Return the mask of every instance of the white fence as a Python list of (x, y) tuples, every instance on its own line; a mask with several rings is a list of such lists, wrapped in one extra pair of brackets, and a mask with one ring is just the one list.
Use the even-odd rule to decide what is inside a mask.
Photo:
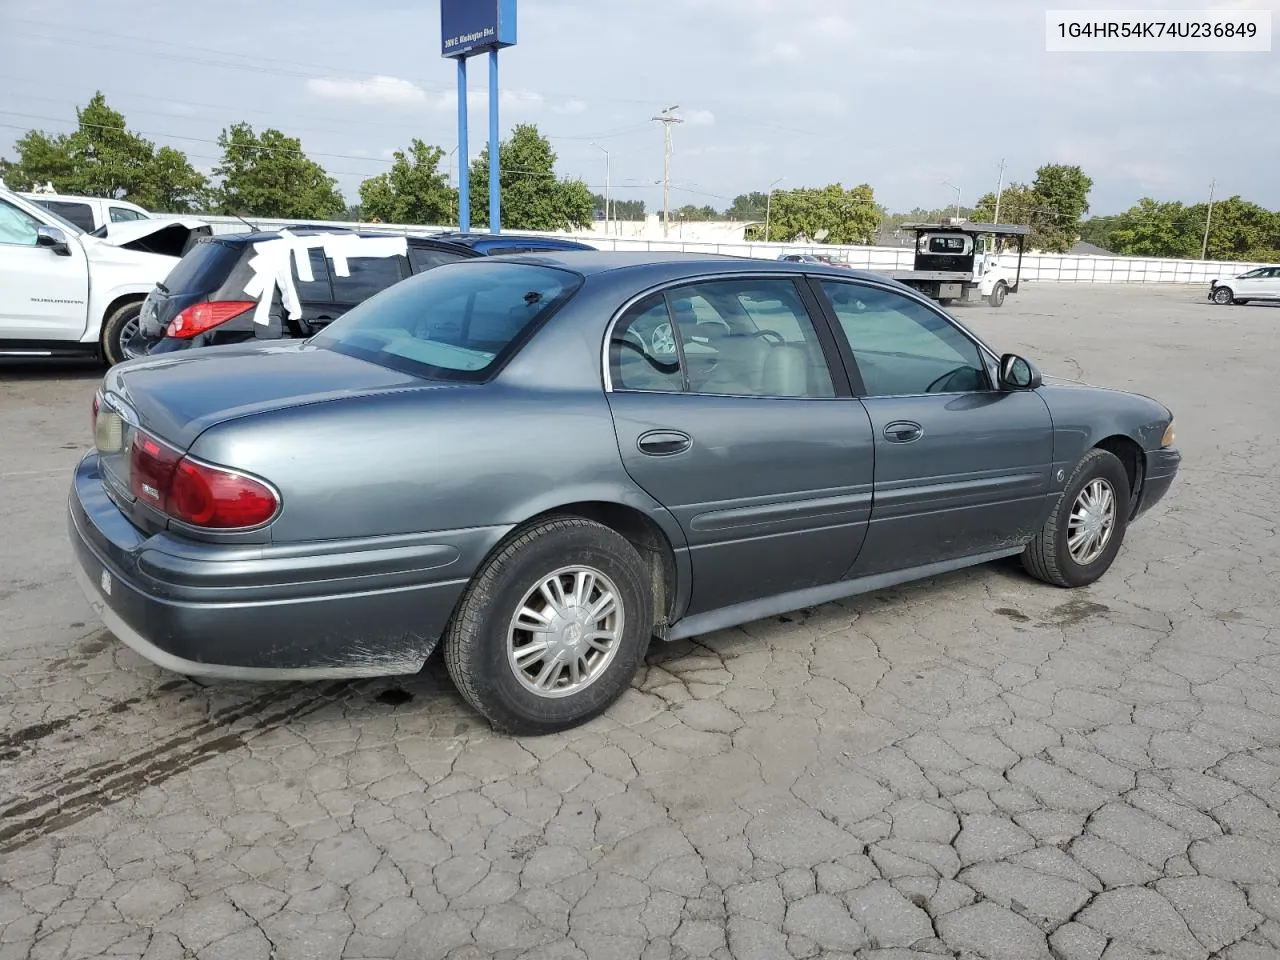
[[(1151, 258), (1025, 254), (1022, 265), (1022, 279), (1029, 281), (1108, 283), (1172, 283), (1207, 284), (1211, 279), (1233, 276), (1264, 264)], [(904, 247), (841, 246), (767, 243), (725, 243), (626, 239), (594, 233), (544, 234), (571, 237), (605, 250), (693, 252), (775, 260), (782, 253), (825, 253), (860, 269), (879, 271), (912, 269), (913, 249)], [(454, 230), (456, 226), (380, 224), (330, 221), (308, 221), (320, 225), (409, 234), (426, 234)], [(250, 226), (234, 217), (204, 216), (218, 234), (246, 233)], [(300, 221), (253, 218), (254, 227), (267, 231), (295, 225)], [(1006, 254), (1002, 260), (1010, 269), (1015, 265), (1017, 257)], [(509, 233), (540, 234), (530, 231), (505, 231)]]

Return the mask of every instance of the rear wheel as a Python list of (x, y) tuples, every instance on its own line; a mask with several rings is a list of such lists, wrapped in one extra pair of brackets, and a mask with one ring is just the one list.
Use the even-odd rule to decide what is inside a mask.
[(497, 552), (474, 578), (444, 638), (445, 665), (463, 697), (499, 730), (517, 735), (547, 734), (574, 727), (602, 713), (627, 689), (648, 647), (652, 626), (651, 588), (645, 564), (629, 541), (605, 526), (579, 518), (557, 518), (527, 527)]
[(988, 300), (990, 306), (995, 307), (1000, 307), (1004, 303), (1007, 292), (1007, 286), (1003, 281), (999, 281), (989, 295)]
[(125, 344), (138, 333), (142, 300), (125, 303), (109, 315), (103, 323), (101, 334), (101, 343), (103, 356), (108, 365), (112, 366), (126, 360)]
[(1214, 289), (1212, 296), (1213, 302), (1220, 305), (1227, 305), (1235, 302), (1233, 292), (1229, 287), (1223, 286), (1219, 286)]
[(1082, 459), (1050, 516), (1041, 530), (1026, 548), (1022, 558), (1025, 569), (1039, 580), (1061, 587), (1082, 587), (1099, 579), (1111, 566), (1122, 544), (1127, 527), (1130, 486), (1124, 466), (1116, 456), (1108, 451), (1094, 448)]

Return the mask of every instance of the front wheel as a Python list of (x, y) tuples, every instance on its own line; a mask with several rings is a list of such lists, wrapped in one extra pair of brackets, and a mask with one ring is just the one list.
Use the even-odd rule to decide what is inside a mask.
[(1068, 482), (1059, 501), (1041, 530), (1026, 548), (1022, 556), (1024, 568), (1035, 578), (1057, 586), (1072, 588), (1085, 586), (1099, 579), (1111, 566), (1122, 544), (1127, 527), (1131, 491), (1127, 474), (1121, 461), (1109, 451), (1095, 448), (1085, 456)]
[(1223, 286), (1219, 286), (1214, 289), (1212, 296), (1212, 300), (1215, 304), (1226, 305), (1235, 302), (1233, 292), (1229, 287)]
[(990, 306), (994, 307), (998, 307), (1002, 306), (1005, 300), (1007, 292), (1007, 286), (1003, 281), (999, 281), (989, 295), (988, 300)]
[(129, 359), (124, 346), (138, 333), (142, 301), (134, 301), (123, 305), (109, 315), (103, 322), (101, 334), (101, 345), (104, 359), (110, 367)]
[(516, 735), (548, 734), (580, 725), (603, 712), (626, 691), (649, 645), (653, 615), (649, 576), (642, 558), (627, 540), (609, 528), (581, 518), (566, 517), (540, 522), (522, 531), (498, 551), (473, 579), (444, 637), (444, 655), (449, 674), (465, 700), (499, 730)]

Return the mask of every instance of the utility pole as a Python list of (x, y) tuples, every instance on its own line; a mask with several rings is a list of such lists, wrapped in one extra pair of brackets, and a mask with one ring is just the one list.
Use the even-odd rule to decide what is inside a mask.
[(994, 223), (999, 224), (999, 216), (1001, 199), (1003, 184), (1003, 174), (1005, 166), (1005, 160), (1003, 157), (1000, 162), (998, 184), (996, 195), (994, 218)]
[(684, 122), (679, 118), (673, 115), (673, 111), (679, 108), (677, 104), (664, 109), (659, 116), (651, 118), (663, 124), (664, 130), (664, 167), (663, 190), (663, 229), (664, 239), (669, 236), (669, 204), (670, 182), (670, 164), (672, 144), (671, 139), (671, 128), (672, 124)]
[(1207, 250), (1214, 199), (1214, 194), (1216, 187), (1216, 177), (1211, 183), (1204, 236), (1202, 247), (1202, 260), (1207, 260)]
[(768, 243), (770, 236), (771, 202), (773, 192), (777, 184), (783, 181), (786, 177), (782, 177), (770, 184), (766, 204), (766, 220), (764, 242)]
[(611, 162), (610, 153), (603, 147), (593, 142), (592, 145), (604, 153), (606, 160), (605, 206), (605, 233), (609, 235), (610, 231)]

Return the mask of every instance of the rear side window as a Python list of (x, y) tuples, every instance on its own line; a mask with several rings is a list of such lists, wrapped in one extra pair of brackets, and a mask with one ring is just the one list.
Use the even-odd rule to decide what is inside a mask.
[(87, 204), (68, 201), (60, 201), (38, 200), (38, 203), (87, 232), (95, 230), (95, 224), (92, 208)]
[(126, 208), (112, 205), (109, 209), (110, 220), (113, 222), (130, 222), (142, 219), (148, 219), (142, 214), (137, 211)]
[(409, 247), (409, 259), (415, 274), (448, 263), (454, 262), (464, 259), (469, 259), (465, 255), (454, 252), (431, 248)]
[[(303, 302), (332, 302), (333, 296), (331, 288), (328, 262), (323, 250), (319, 248), (310, 248), (305, 251), (311, 271), (312, 280), (306, 281), (300, 278), (296, 258), (292, 263), (293, 277), (299, 300)], [(294, 257), (302, 255), (303, 251), (295, 251)]]
[(579, 275), (567, 271), (528, 264), (478, 261), (472, 263), (447, 265), (417, 275), (356, 306), (312, 342), (317, 345), (416, 375), (435, 379), (480, 380), (511, 356), (535, 327), (572, 297), (583, 281)]
[(232, 245), (216, 242), (200, 242), (187, 253), (170, 272), (163, 282), (164, 287), (172, 294), (205, 294), (213, 292), (226, 280), (243, 252), (247, 249), (244, 245)]
[(390, 257), (354, 257), (347, 260), (349, 277), (334, 275), (332, 283), (334, 302), (346, 304), (358, 304), (400, 281), (407, 275), (407, 264), (402, 256)]

